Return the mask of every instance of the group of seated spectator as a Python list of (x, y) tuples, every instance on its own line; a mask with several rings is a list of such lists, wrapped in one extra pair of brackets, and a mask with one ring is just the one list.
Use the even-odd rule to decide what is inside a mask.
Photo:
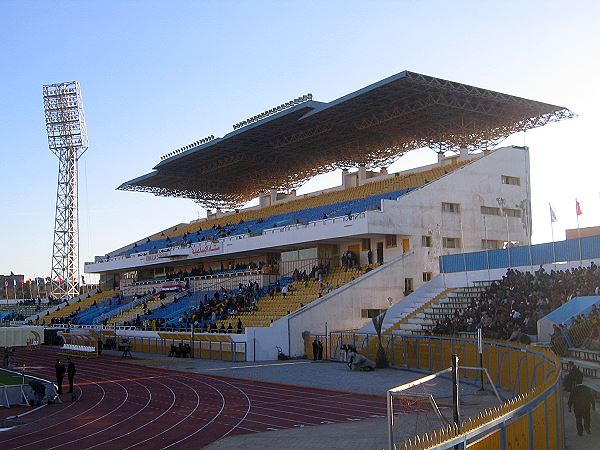
[[(230, 290), (223, 288), (214, 292), (211, 299), (206, 293), (203, 301), (196, 307), (191, 308), (190, 312), (185, 312), (179, 317), (176, 328), (181, 329), (190, 329), (192, 326), (199, 331), (230, 333), (243, 333), (243, 325), (239, 317), (235, 331), (230, 323), (227, 329), (222, 323), (219, 329), (215, 323), (230, 316), (238, 315), (241, 311), (255, 311), (258, 299), (263, 293), (257, 282), (250, 282), (246, 284), (239, 283), (238, 289)], [(164, 328), (167, 321), (159, 318), (158, 327)]]
[(494, 339), (526, 341), (524, 335), (537, 334), (537, 321), (575, 296), (593, 295), (600, 293), (600, 269), (592, 262), (590, 266), (557, 271), (552, 269), (549, 273), (542, 267), (533, 273), (520, 271), (509, 268), (501, 280), (493, 282), (477, 299), (473, 299), (468, 307), (462, 311), (456, 310), (452, 316), (437, 322), (432, 331), (435, 334), (456, 334), (462, 332), (474, 332), (480, 327), (485, 337)]

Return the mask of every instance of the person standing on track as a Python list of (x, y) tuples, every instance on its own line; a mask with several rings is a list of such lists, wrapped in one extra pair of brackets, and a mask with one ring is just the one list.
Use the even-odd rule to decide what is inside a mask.
[(63, 380), (66, 370), (66, 369), (63, 363), (58, 359), (56, 359), (55, 372), (56, 370), (56, 380), (58, 388), (58, 395), (62, 395), (62, 386)]
[(312, 346), (313, 356), (313, 360), (315, 360), (315, 362), (318, 358), (318, 346), (317, 339), (315, 338), (313, 338)]
[(76, 369), (74, 364), (71, 360), (70, 358), (67, 358), (68, 362), (67, 367), (67, 372), (69, 384), (69, 393), (73, 393), (74, 381), (74, 377), (76, 373)]
[(318, 346), (318, 360), (323, 360), (323, 344), (321, 340), (318, 340), (317, 344)]
[(584, 427), (587, 434), (591, 434), (590, 421), (590, 407), (595, 411), (595, 401), (592, 392), (588, 387), (583, 385), (583, 377), (579, 376), (575, 381), (575, 384), (571, 391), (568, 401), (568, 408), (570, 413), (573, 407), (576, 420), (577, 431), (579, 436), (583, 436)]

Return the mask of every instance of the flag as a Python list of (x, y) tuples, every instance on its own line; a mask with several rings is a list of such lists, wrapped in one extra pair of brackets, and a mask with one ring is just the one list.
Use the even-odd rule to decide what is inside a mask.
[(20, 284), (23, 285), (25, 281), (24, 278), (20, 280)]
[(16, 279), (13, 279), (13, 286), (16, 286), (17, 282)]
[(582, 211), (580, 205), (580, 204), (576, 198), (576, 212), (577, 216), (582, 215)]
[(557, 222), (557, 218), (555, 213), (551, 205), (552, 204), (549, 204), (550, 214), (550, 218), (552, 223)]
[(4, 285), (6, 287), (8, 287), (9, 284), (8, 280), (5, 280)]

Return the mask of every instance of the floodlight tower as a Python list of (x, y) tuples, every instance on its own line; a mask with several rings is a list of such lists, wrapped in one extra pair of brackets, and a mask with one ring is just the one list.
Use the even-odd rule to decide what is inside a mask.
[(43, 94), (45, 118), (49, 149), (58, 157), (59, 163), (51, 275), (51, 293), (55, 298), (71, 298), (79, 295), (78, 224), (78, 207), (77, 166), (78, 160), (88, 148), (87, 134), (79, 82), (73, 81), (43, 86)]

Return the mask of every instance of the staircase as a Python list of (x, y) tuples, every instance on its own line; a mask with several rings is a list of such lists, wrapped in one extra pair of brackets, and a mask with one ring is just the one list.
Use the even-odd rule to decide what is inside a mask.
[(452, 318), (457, 310), (460, 313), (467, 309), (473, 300), (478, 300), (482, 292), (489, 286), (489, 282), (475, 282), (474, 286), (457, 288), (444, 290), (440, 292), (428, 302), (408, 316), (394, 327), (394, 332), (406, 334), (429, 334), (435, 326), (437, 321), (442, 321), (448, 318)]

